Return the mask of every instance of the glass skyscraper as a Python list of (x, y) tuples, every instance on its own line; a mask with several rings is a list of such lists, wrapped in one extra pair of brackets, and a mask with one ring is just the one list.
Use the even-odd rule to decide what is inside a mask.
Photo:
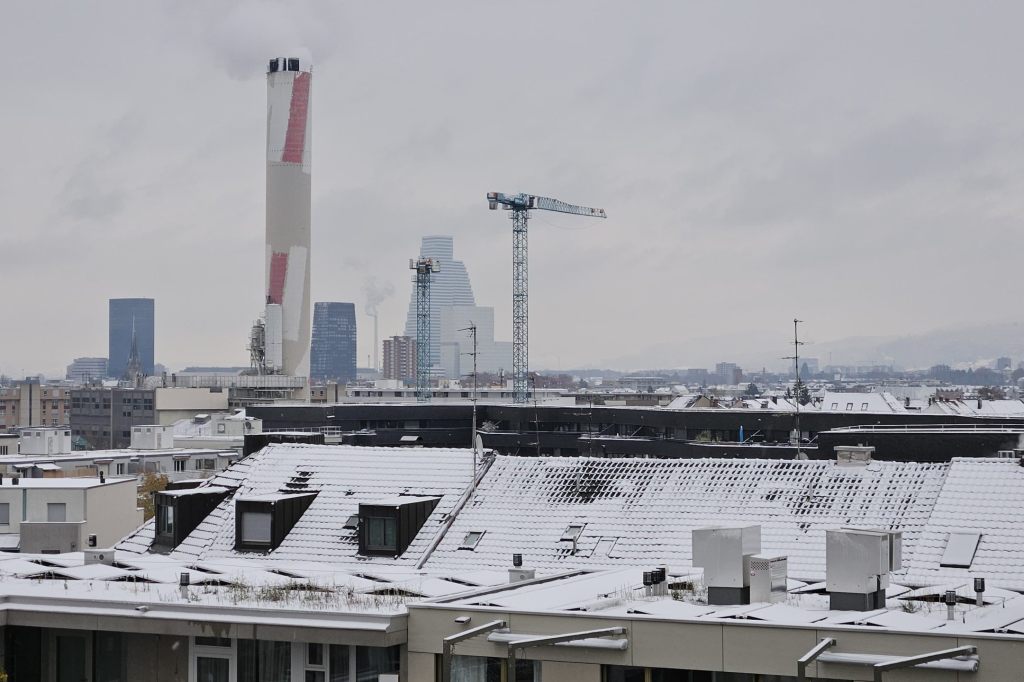
[(142, 374), (152, 375), (154, 370), (155, 308), (154, 299), (146, 298), (122, 298), (109, 300), (108, 366), (107, 375), (118, 380), (124, 376), (131, 352), (133, 328), (134, 329)]
[[(419, 257), (430, 258), (440, 261), (440, 271), (431, 276), (430, 295), (430, 350), (431, 366), (441, 367), (441, 346), (442, 340), (441, 309), (451, 306), (474, 306), (475, 301), (468, 273), (463, 262), (454, 258), (453, 240), (451, 236), (436, 235), (422, 237)], [(416, 327), (415, 286), (413, 286), (407, 317), (405, 335), (413, 338), (417, 336)]]
[(310, 362), (310, 377), (312, 381), (326, 381), (349, 382), (356, 380), (356, 324), (355, 307), (353, 303), (339, 302), (316, 302), (314, 306)]

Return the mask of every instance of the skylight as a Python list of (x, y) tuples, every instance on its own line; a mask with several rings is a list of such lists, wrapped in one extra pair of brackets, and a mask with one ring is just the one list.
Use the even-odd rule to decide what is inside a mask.
[(466, 534), (459, 548), (460, 549), (474, 550), (484, 535), (486, 531), (468, 531)]
[(586, 524), (570, 524), (566, 529), (560, 539), (562, 541), (576, 541), (581, 534)]
[(970, 568), (979, 544), (981, 535), (977, 533), (949, 533), (945, 550), (940, 561), (940, 567)]
[(343, 528), (351, 530), (358, 530), (359, 524), (359, 514), (354, 514), (349, 516), (344, 525)]

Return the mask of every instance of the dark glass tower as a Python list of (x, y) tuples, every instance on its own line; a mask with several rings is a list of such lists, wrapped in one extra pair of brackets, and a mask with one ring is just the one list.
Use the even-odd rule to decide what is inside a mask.
[(132, 349), (132, 336), (134, 327), (141, 374), (152, 375), (154, 370), (155, 307), (153, 299), (143, 298), (109, 299), (109, 335), (108, 376), (120, 380), (125, 374)]
[(312, 381), (332, 381), (345, 382), (354, 381), (356, 377), (356, 321), (354, 304), (342, 302), (316, 302), (314, 306), (310, 363), (310, 376)]

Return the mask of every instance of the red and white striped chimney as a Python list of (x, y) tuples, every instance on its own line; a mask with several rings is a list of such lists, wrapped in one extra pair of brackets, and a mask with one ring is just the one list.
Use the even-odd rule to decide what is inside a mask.
[[(267, 328), (268, 335), (280, 333), (281, 365), (277, 369), (286, 375), (308, 377), (311, 325), (310, 282), (311, 212), (311, 70), (307, 60), (293, 57), (270, 59), (267, 77), (268, 108), (267, 116), (266, 255), (265, 285), (267, 305), (280, 305), (280, 331)], [(268, 346), (277, 339), (268, 339)]]

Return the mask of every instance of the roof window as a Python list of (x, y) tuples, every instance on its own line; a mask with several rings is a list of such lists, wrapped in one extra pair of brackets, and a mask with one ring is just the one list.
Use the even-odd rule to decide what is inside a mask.
[(358, 530), (359, 524), (359, 514), (355, 514), (349, 516), (344, 525), (343, 528), (350, 530)]
[(833, 402), (830, 409), (835, 410), (839, 409), (838, 408), (838, 402)]
[(581, 534), (586, 524), (570, 524), (563, 533), (560, 539), (562, 541), (571, 541), (575, 542)]
[(459, 549), (474, 550), (484, 535), (486, 531), (469, 531), (465, 536)]
[(980, 541), (981, 533), (949, 533), (947, 543), (940, 562), (940, 567), (963, 568), (970, 568)]
[(846, 405), (846, 410), (848, 411), (852, 411), (853, 409), (853, 404), (852, 402), (848, 402)]
[(868, 402), (863, 402), (861, 405), (861, 411), (867, 411), (868, 409)]

